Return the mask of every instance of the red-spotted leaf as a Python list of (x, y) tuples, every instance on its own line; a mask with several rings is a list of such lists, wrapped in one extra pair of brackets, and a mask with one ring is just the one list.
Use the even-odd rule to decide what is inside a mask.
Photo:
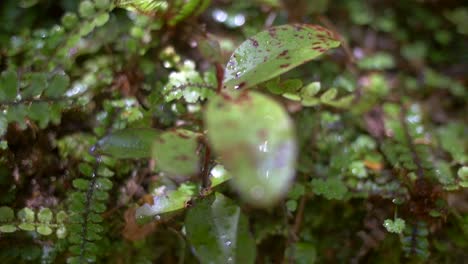
[(163, 171), (174, 175), (189, 176), (197, 173), (199, 169), (199, 158), (197, 153), (198, 143), (198, 139), (200, 135), (194, 132), (182, 129), (178, 129), (176, 130), (168, 131), (161, 134), (156, 140), (153, 146), (153, 157), (155, 160), (158, 167)]
[(287, 191), (294, 176), (296, 155), (296, 141), (292, 121), (284, 109), (278, 103), (266, 96), (255, 92), (243, 93), (237, 97), (225, 95), (212, 98), (209, 103), (205, 112), (205, 123), (209, 142), (216, 154), (220, 156), (221, 162), (232, 177), (231, 182), (244, 200), (255, 206), (262, 207), (269, 207), (275, 204)]
[(277, 76), (315, 58), (330, 49), (338, 47), (340, 44), (339, 37), (331, 31), (320, 26), (304, 24), (292, 24), (274, 27), (261, 32), (242, 43), (233, 53), (226, 67), (223, 80), (224, 88), (248, 88)]

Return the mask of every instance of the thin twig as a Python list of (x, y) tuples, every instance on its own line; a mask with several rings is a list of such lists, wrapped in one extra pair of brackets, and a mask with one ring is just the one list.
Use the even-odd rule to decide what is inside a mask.
[(296, 213), (294, 225), (292, 231), (296, 240), (298, 237), (298, 235), (300, 231), (304, 215), (306, 200), (307, 199), (305, 195), (304, 194), (301, 198), (298, 209), (297, 213)]

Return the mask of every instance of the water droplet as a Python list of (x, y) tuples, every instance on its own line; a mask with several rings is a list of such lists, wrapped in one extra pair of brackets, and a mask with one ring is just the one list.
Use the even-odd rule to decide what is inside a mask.
[(173, 65), (168, 61), (164, 61), (163, 64), (163, 65), (165, 68), (169, 68)]
[(226, 21), (228, 17), (228, 14), (224, 11), (219, 9), (215, 9), (212, 13), (212, 18), (218, 22), (222, 23)]
[(242, 14), (237, 14), (234, 18), (234, 25), (239, 27), (243, 25), (245, 22), (245, 16)]
[(264, 141), (264, 143), (259, 145), (259, 151), (264, 152), (264, 153), (268, 152), (268, 141)]
[(198, 46), (198, 42), (195, 40), (191, 40), (189, 44), (191, 46), (189, 47), (196, 48)]

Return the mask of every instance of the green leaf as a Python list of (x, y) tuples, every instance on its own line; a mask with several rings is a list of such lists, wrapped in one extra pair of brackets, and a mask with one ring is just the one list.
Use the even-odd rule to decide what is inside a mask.
[(24, 89), (23, 93), (22, 91), (22, 96), (26, 98), (31, 98), (40, 95), (44, 90), (47, 86), (46, 74), (42, 73), (33, 73), (30, 78), (30, 83), (28, 87)]
[(94, 194), (94, 198), (101, 201), (107, 201), (109, 197), (109, 194), (107, 192), (101, 191), (95, 191)]
[(35, 220), (35, 215), (34, 211), (29, 208), (25, 207), (27, 208), (24, 208), (18, 212), (18, 217), (21, 221), (26, 222), (34, 222)]
[(61, 226), (56, 229), (56, 236), (60, 239), (64, 239), (66, 237), (67, 233), (67, 228), (66, 230), (65, 226)]
[(112, 189), (113, 183), (109, 179), (105, 178), (98, 178), (96, 181), (97, 188), (101, 189), (105, 191)]
[(50, 223), (52, 221), (53, 215), (52, 211), (48, 208), (42, 208), (38, 213), (38, 215), (37, 216), (39, 221), (43, 223)]
[(284, 92), (289, 92), (293, 93), (298, 91), (303, 85), (302, 81), (299, 79), (288, 79), (280, 84)]
[[(188, 1), (183, 2), (185, 3), (179, 2), (180, 3), (181, 3), (179, 7), (178, 14), (177, 14), (167, 22), (169, 25), (173, 26), (179, 22), (190, 16), (190, 15), (196, 11), (199, 12), (203, 11), (204, 8), (205, 10), (208, 4), (209, 4), (210, 0), (204, 0), (204, 3), (199, 3), (202, 1), (200, 0), (192, 0)], [(197, 11), (200, 7), (202, 11)]]
[(395, 218), (395, 220), (387, 219), (385, 220), (383, 225), (387, 230), (389, 232), (394, 233), (401, 234), (405, 228), (405, 222), (403, 219), (399, 218)]
[(33, 120), (38, 122), (40, 128), (43, 129), (46, 127), (50, 120), (49, 117), (49, 104), (46, 102), (33, 102), (30, 106), (28, 110), (28, 116)]
[(160, 214), (176, 211), (182, 209), (186, 207), (186, 203), (191, 200), (196, 193), (196, 186), (191, 184), (182, 184), (178, 189), (173, 191), (169, 191), (163, 195), (153, 196), (153, 205), (146, 204), (136, 209), (136, 217), (138, 221), (143, 223), (155, 217), (158, 218)]
[(32, 210), (28, 208), (24, 208), (18, 212), (18, 219), (22, 221), (22, 222), (18, 227), (22, 229), (23, 230), (30, 231), (34, 231), (35, 229), (34, 220), (35, 222), (35, 212)]
[(80, 163), (78, 166), (80, 173), (86, 176), (91, 177), (93, 176), (94, 170), (92, 166), (87, 163)]
[(167, 1), (151, 0), (116, 0), (115, 5), (119, 7), (125, 8), (132, 11), (138, 11), (144, 13), (150, 13), (158, 11), (163, 11), (167, 9), (168, 5)]
[(74, 13), (68, 12), (64, 14), (61, 20), (61, 21), (65, 28), (70, 29), (74, 27), (78, 22), (78, 18), (76, 14)]
[(314, 98), (316, 94), (320, 91), (321, 87), (321, 83), (319, 82), (313, 82), (309, 84), (301, 89), (301, 94), (302, 98), (307, 99)]
[(463, 166), (458, 170), (457, 174), (460, 180), (459, 185), (464, 188), (468, 188), (468, 166)]
[(213, 168), (210, 173), (211, 188), (213, 188), (231, 179), (231, 175), (227, 172), (223, 166), (218, 164), (214, 167)]
[(97, 213), (101, 213), (105, 211), (106, 210), (106, 206), (103, 204), (97, 201), (94, 201), (91, 205), (90, 209)]
[(332, 179), (323, 180), (321, 179), (313, 179), (311, 183), (314, 192), (319, 195), (323, 195), (326, 199), (335, 199), (340, 200), (344, 199), (345, 196), (347, 192), (348, 191), (346, 186), (341, 180), (334, 178)]
[(87, 190), (89, 187), (89, 180), (85, 180), (85, 179), (78, 178), (78, 179), (73, 180), (72, 184), (76, 189), (81, 190)]
[(98, 9), (105, 9), (109, 8), (111, 1), (112, 0), (95, 0), (95, 4)]
[(395, 63), (394, 59), (391, 55), (387, 53), (380, 52), (367, 57), (366, 57), (362, 59), (358, 62), (358, 67), (365, 70), (382, 70), (389, 69), (395, 67)]
[(104, 25), (108, 22), (110, 17), (109, 15), (110, 14), (106, 12), (99, 15), (95, 18), (93, 22), (95, 26), (99, 27)]
[(62, 96), (65, 93), (69, 86), (69, 81), (70, 83), (69, 77), (65, 74), (55, 74), (50, 81), (48, 86), (46, 90), (45, 91), (45, 96), (48, 97), (54, 98)]
[(29, 8), (34, 6), (35, 5), (40, 1), (38, 0), (20, 0), (19, 3), (18, 3), (21, 8)]
[(39, 234), (47, 236), (51, 234), (52, 234), (53, 231), (48, 225), (44, 224), (40, 224), (37, 228), (36, 230)]
[(58, 223), (62, 223), (67, 219), (67, 215), (65, 211), (59, 211), (56, 215), (56, 222)]
[(226, 95), (212, 98), (205, 111), (205, 123), (209, 141), (215, 153), (219, 155), (223, 164), (232, 177), (231, 182), (244, 199), (253, 205), (261, 207), (268, 207), (273, 205), (286, 193), (295, 173), (296, 147), (295, 135), (291, 119), (281, 106), (270, 98), (255, 92), (241, 94), (236, 98)]
[(18, 79), (16, 71), (8, 70), (10, 71), (5, 71), (1, 73), (0, 78), (0, 101), (13, 101), (16, 99), (17, 93)]
[(0, 233), (11, 233), (16, 231), (18, 229), (13, 225), (0, 225)]
[(10, 222), (14, 220), (14, 212), (11, 208), (6, 206), (2, 206), (1, 208), (0, 206), (0, 223), (5, 223)]
[(226, 66), (223, 83), (225, 88), (248, 88), (277, 76), (317, 57), (332, 48), (338, 47), (340, 44), (338, 37), (332, 32), (320, 26), (303, 24), (292, 24), (274, 27), (261, 32), (245, 41), (235, 50)]
[(335, 98), (337, 94), (337, 90), (334, 88), (332, 88), (328, 90), (320, 96), (320, 100), (325, 103), (327, 103), (335, 99)]
[(459, 142), (463, 142), (465, 130), (466, 130), (466, 126), (463, 124), (454, 122), (450, 123), (446, 126), (439, 128), (437, 132), (440, 143), (443, 149), (451, 154), (454, 159), (461, 164), (462, 164), (468, 161), (468, 156), (465, 145)]
[(130, 128), (115, 132), (105, 137), (98, 142), (97, 147), (97, 153), (106, 154), (118, 158), (151, 158), (153, 142), (159, 134), (159, 132), (153, 129), (145, 128)]
[(292, 263), (303, 264), (312, 264), (316, 262), (317, 256), (317, 251), (314, 245), (310, 243), (306, 243), (302, 242), (303, 243), (295, 243), (293, 244), (289, 247), (288, 248), (286, 253), (288, 257), (288, 259), (294, 260), (294, 262)]
[(82, 17), (86, 18), (87, 17), (91, 17), (95, 12), (95, 7), (93, 2), (88, 0), (85, 0), (81, 2), (79, 6), (79, 13)]
[(199, 158), (197, 152), (199, 134), (183, 129), (177, 129), (179, 130), (170, 131), (162, 133), (155, 142), (153, 148), (153, 157), (161, 170), (175, 175), (193, 175), (199, 171)]
[(219, 193), (215, 193), (214, 200), (207, 198), (197, 203), (187, 214), (185, 222), (187, 237), (193, 248), (195, 254), (201, 263), (244, 263), (246, 264), (255, 262), (256, 246), (254, 241), (249, 232), (248, 222), (247, 218), (243, 215), (240, 208), (231, 200)]
[(2, 137), (7, 131), (8, 127), (8, 123), (7, 119), (4, 115), (0, 115), (0, 137)]
[(23, 104), (17, 104), (19, 105), (14, 105), (8, 108), (6, 115), (6, 117), (9, 123), (12, 122), (17, 122), (21, 129), (26, 129), (27, 126), (25, 120), (26, 116), (28, 112), (25, 105)]

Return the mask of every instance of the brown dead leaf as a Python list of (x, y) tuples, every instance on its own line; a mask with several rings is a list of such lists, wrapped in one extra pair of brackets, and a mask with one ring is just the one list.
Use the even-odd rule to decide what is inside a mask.
[(139, 225), (136, 221), (136, 215), (135, 217), (136, 209), (134, 208), (129, 208), (124, 214), (125, 222), (125, 226), (123, 231), (122, 232), (123, 237), (128, 240), (133, 241), (139, 240), (143, 239), (155, 231), (157, 227), (158, 222), (154, 222), (148, 223), (144, 225)]

